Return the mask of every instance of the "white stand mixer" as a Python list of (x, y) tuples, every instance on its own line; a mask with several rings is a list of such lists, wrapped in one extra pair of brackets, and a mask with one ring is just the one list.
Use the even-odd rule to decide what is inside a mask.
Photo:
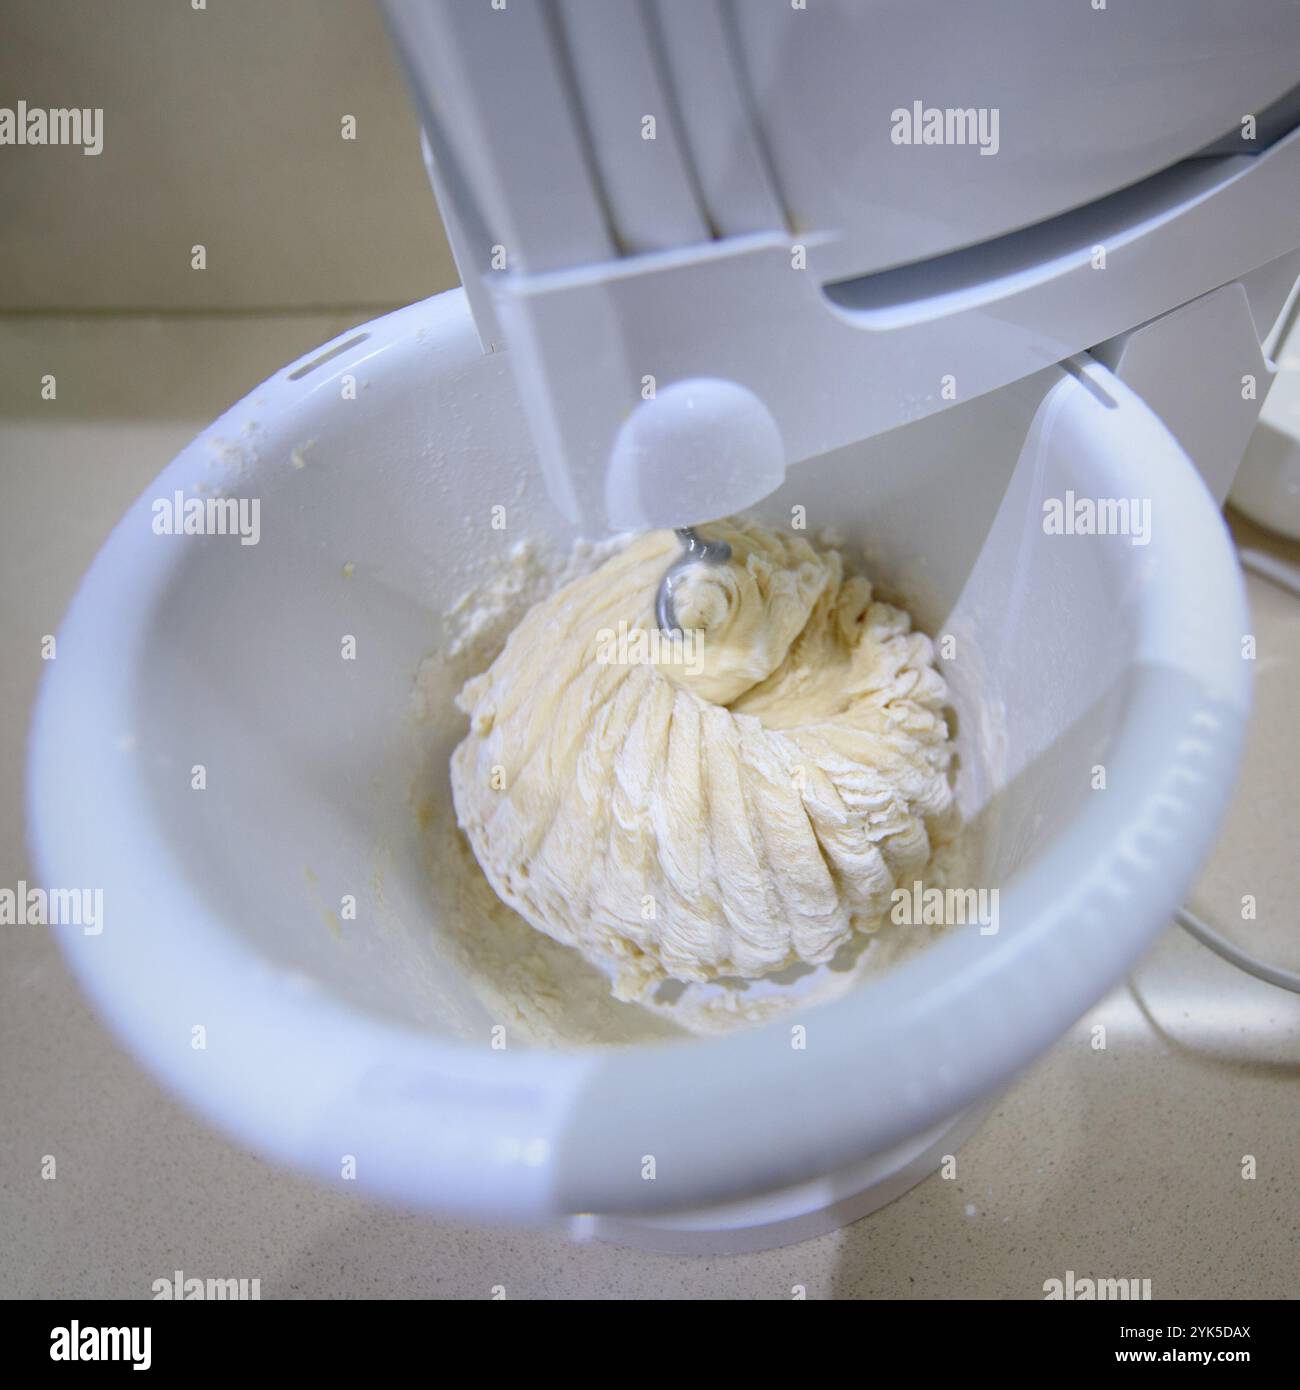
[[(29, 777), (32, 850), (45, 883), (102, 885), (110, 924), (101, 937), (64, 939), (68, 961), (120, 1035), (170, 1088), (247, 1145), (334, 1183), (349, 1154), (359, 1189), (461, 1218), (570, 1223), (575, 1231), (675, 1249), (734, 1250), (799, 1240), (887, 1202), (950, 1154), (999, 1091), (1130, 969), (1168, 922), (1213, 845), (1236, 769), (1251, 696), (1241, 574), (1218, 512), (1267, 385), (1269, 342), (1300, 271), (1300, 13), (1291, 3), (989, 6), (852, 4), (847, 0), (389, 0), (387, 8), (420, 104), (465, 288), (385, 316), (274, 375), (177, 456), (154, 491), (203, 493), (233, 439), (242, 442), (225, 494), (261, 498), (264, 544), (153, 537), (149, 493), (120, 522), (70, 608), (36, 708)], [(494, 1014), (446, 943), (461, 907), (454, 883), (430, 879), (410, 791), (445, 794), (447, 757), (463, 730), (410, 723), (411, 682), (470, 577), (503, 564), (520, 531), (557, 546), (616, 527), (693, 526), (742, 508), (785, 526), (795, 505), (842, 530), (930, 633), (951, 635), (962, 814), (988, 837), (982, 880), (1002, 887), (999, 935), (955, 931), (859, 990), (806, 1013), (807, 1048), (792, 1050), (788, 1018), (719, 1036), (614, 1047), (490, 1048)], [(1150, 544), (1090, 544), (1044, 533), (1043, 502), (1070, 494), (1150, 500)], [(350, 893), (358, 919), (331, 933), (321, 912)], [(184, 1040), (199, 1019), (215, 1040), (198, 1067)], [(202, 797), (178, 773), (199, 760), (215, 769)], [(507, 502), (515, 532), (492, 531), (488, 513)], [(339, 661), (340, 633), (354, 635), (361, 660)]]

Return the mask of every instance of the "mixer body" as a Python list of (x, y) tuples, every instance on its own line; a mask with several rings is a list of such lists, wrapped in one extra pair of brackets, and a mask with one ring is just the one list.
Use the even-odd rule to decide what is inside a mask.
[[(694, 1251), (782, 1243), (862, 1214), (916, 1182), (963, 1138), (994, 1096), (1113, 986), (1161, 933), (1212, 847), (1237, 768), (1251, 698), (1241, 577), (1219, 511), (1266, 386), (1299, 267), (1300, 141), (1291, 90), (1300, 67), (1300, 12), (1279, 0), (1238, 8), (1197, 0), (1129, 7), (679, 3), (386, 0), (423, 120), (465, 288), (376, 320), (273, 376), (194, 441), (123, 518), (71, 604), (37, 706), (28, 776), (32, 851), (45, 883), (102, 886), (109, 928), (61, 942), (89, 996), (139, 1058), (198, 1110), (251, 1148), (335, 1183), (345, 1154), (366, 1192), (457, 1217), (567, 1224), (576, 1232)], [(718, 1037), (490, 1045), (514, 977), (466, 967), (463, 879), (429, 872), (426, 808), (446, 808), (458, 666), (442, 618), (526, 541), (555, 554), (611, 528), (693, 524), (748, 507), (769, 523), (831, 527), (927, 633), (950, 638), (960, 807), (973, 839), (972, 883), (1000, 890), (997, 934), (959, 929), (876, 980), (800, 1016), (809, 1045), (792, 1049), (788, 1017)], [(152, 533), (152, 499), (202, 495), (239, 440), (224, 496), (259, 502), (263, 544), (217, 534), (173, 543)], [(1070, 498), (1138, 500), (1147, 538), (1075, 536), (1044, 526), (1045, 506)], [(443, 682), (418, 720), (411, 688), (429, 658)], [(200, 796), (181, 773), (199, 758), (219, 772)], [(184, 1041), (197, 1020), (215, 1041), (198, 1064)], [(343, 928), (322, 910), (347, 894), (358, 912)], [(339, 661), (340, 634), (354, 635), (361, 660)]]

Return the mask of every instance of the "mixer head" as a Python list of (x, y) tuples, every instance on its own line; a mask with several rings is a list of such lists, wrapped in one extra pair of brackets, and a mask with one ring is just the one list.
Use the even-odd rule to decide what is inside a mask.
[(432, 179), (486, 352), (507, 348), (548, 489), (559, 510), (589, 531), (690, 525), (742, 510), (779, 488), (790, 467), (1001, 387), (1142, 325), (1293, 248), (1277, 238), (1254, 246), (1268, 179), (1240, 175), (1300, 120), (1300, 10), (1288, 0), (1256, 0), (1245, 23), (1227, 20), (1217, 0), (1155, 0), (1141, 7), (878, 5), (849, 0), (733, 4), (728, 0), (384, 0), (422, 118)]

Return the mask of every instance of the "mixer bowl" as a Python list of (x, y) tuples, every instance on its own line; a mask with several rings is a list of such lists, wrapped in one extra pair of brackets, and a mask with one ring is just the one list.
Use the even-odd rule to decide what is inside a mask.
[[(1218, 512), (1185, 455), (1144, 402), (1086, 357), (798, 468), (756, 512), (784, 526), (804, 506), (810, 533), (832, 524), (928, 633), (953, 639), (944, 655), (960, 755), (958, 794), (979, 854), (971, 882), (1000, 890), (997, 934), (962, 928), (841, 998), (722, 1036), (587, 1047), (493, 1046), (495, 1018), (434, 929), (456, 906), (429, 872), (418, 785), (444, 805), (447, 755), (464, 729), (455, 716), (417, 723), (410, 694), (420, 662), (446, 642), (442, 615), (524, 535), (563, 549), (574, 535), (544, 495), (504, 355), (483, 355), (459, 290), (382, 318), (278, 373), (196, 439), (130, 509), (93, 564), (68, 612), (35, 709), (28, 785), (32, 850), (43, 884), (103, 888), (104, 930), (95, 937), (60, 928), (67, 960), (110, 1025), (149, 1069), (214, 1124), (255, 1150), (331, 1181), (457, 1216), (541, 1223), (581, 1216), (582, 1229), (686, 1249), (779, 1243), (880, 1204), (935, 1165), (992, 1096), (1122, 976), (1165, 925), (1209, 850), (1235, 774), (1250, 698), (1243, 585)], [(154, 534), (155, 500), (210, 495), (213, 488), (260, 503), (260, 539)], [(1042, 504), (1065, 496), (1148, 500), (1150, 538), (1049, 534)]]

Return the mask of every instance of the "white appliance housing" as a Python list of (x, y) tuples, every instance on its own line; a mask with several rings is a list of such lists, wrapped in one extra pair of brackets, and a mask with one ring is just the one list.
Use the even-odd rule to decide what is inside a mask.
[[(839, 0), (484, 0), (384, 0), (432, 146), (434, 179), (486, 351), (508, 347), (550, 492), (565, 515), (597, 529), (691, 524), (744, 508), (776, 488), (787, 467), (1003, 386), (1086, 349), (1142, 388), (1224, 496), (1271, 371), (1258, 353), (1300, 272), (1300, 142), (1300, 10), (1288, 0), (1159, 0), (1139, 6)], [(1125, 335), (1223, 286), (1237, 286), (1201, 311), (1167, 323), (1138, 348)], [(1165, 381), (1154, 382), (1151, 356), (1171, 358)]]

